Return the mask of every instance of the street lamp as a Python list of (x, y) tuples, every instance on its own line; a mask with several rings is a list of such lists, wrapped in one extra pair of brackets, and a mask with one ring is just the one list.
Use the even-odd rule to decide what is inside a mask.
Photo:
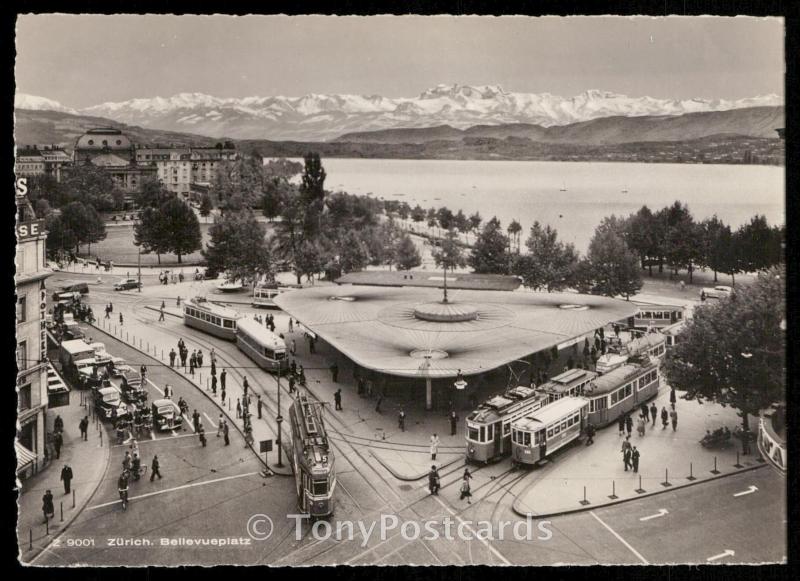
[(278, 457), (278, 460), (276, 464), (277, 467), (282, 467), (282, 448), (281, 427), (283, 419), (281, 413), (281, 404), (280, 402), (281, 398), (280, 375), (280, 368), (277, 375), (277, 390), (278, 394), (277, 401), (277, 415), (276, 419), (277, 425), (277, 436), (276, 441)]
[(142, 287), (141, 278), (141, 246), (138, 246), (137, 249), (138, 250), (137, 263), (138, 278), (137, 289), (140, 294), (141, 292), (141, 285)]

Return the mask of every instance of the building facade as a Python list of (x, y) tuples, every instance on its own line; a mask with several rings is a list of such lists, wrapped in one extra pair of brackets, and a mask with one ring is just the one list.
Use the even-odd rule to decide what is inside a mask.
[(149, 165), (138, 165), (136, 155), (136, 149), (132, 140), (118, 129), (107, 127), (102, 127), (89, 130), (77, 139), (73, 153), (73, 158), (75, 165), (90, 163), (102, 169), (109, 174), (117, 186), (123, 191), (130, 194), (139, 191), (142, 181), (149, 177), (156, 177), (156, 168)]
[(141, 166), (153, 166), (157, 168), (157, 177), (168, 190), (188, 198), (193, 197), (194, 186), (198, 184), (208, 187), (213, 184), (216, 179), (217, 173), (223, 163), (237, 160), (237, 150), (229, 148), (165, 147), (137, 147), (135, 155), (137, 163)]
[(16, 288), (16, 352), (17, 374), (16, 388), (18, 400), (18, 440), (16, 444), (18, 459), (17, 472), (21, 479), (38, 471), (46, 461), (46, 416), (48, 404), (47, 379), (47, 345), (45, 322), (47, 293), (45, 282), (51, 271), (46, 268), (45, 250), (46, 236), (43, 219), (37, 219), (27, 198), (17, 195), (18, 216), (16, 226), (17, 239), (15, 284)]

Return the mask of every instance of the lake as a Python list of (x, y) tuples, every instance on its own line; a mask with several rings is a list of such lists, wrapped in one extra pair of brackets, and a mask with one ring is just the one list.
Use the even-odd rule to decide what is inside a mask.
[(784, 190), (785, 186), (784, 168), (776, 166), (514, 161), (341, 159), (325, 157), (323, 164), (327, 173), (326, 189), (364, 195), (369, 194), (389, 200), (399, 200), (426, 208), (446, 206), (455, 212), (460, 209), (469, 214), (479, 211), (485, 221), (495, 214), (505, 227), (515, 218), (523, 225), (523, 243), (534, 220), (556, 227), (561, 239), (573, 243), (580, 252), (585, 252), (595, 228), (603, 216), (613, 214), (626, 216), (646, 204), (654, 211), (679, 200), (688, 204), (695, 218), (701, 220), (716, 213), (725, 222), (736, 228), (756, 214), (764, 214), (770, 224), (785, 224)]

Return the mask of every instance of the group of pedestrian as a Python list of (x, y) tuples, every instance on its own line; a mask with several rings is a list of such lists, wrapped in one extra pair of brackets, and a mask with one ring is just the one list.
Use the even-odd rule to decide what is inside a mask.
[[(254, 315), (253, 318), (260, 324), (262, 324), (274, 333), (276, 327), (274, 319), (274, 315), (270, 314), (263, 315)], [(291, 322), (290, 324), (290, 333), (291, 331)]]
[(640, 453), (637, 448), (630, 443), (630, 436), (626, 436), (626, 438), (623, 442), (621, 451), (623, 455), (624, 469), (626, 472), (630, 467), (635, 474), (638, 472), (640, 457)]
[(112, 314), (113, 312), (113, 303), (109, 302), (105, 307), (105, 319), (110, 319), (111, 312)]

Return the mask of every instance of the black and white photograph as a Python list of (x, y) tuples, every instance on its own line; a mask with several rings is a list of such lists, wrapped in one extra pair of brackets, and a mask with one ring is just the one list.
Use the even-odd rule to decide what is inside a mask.
[(16, 559), (24, 568), (223, 566), (630, 566), (787, 564), (787, 345), (785, 39), (783, 16), (198, 15), (112, 13), (104, 14), (18, 13), (14, 30), (13, 155), (15, 201)]

